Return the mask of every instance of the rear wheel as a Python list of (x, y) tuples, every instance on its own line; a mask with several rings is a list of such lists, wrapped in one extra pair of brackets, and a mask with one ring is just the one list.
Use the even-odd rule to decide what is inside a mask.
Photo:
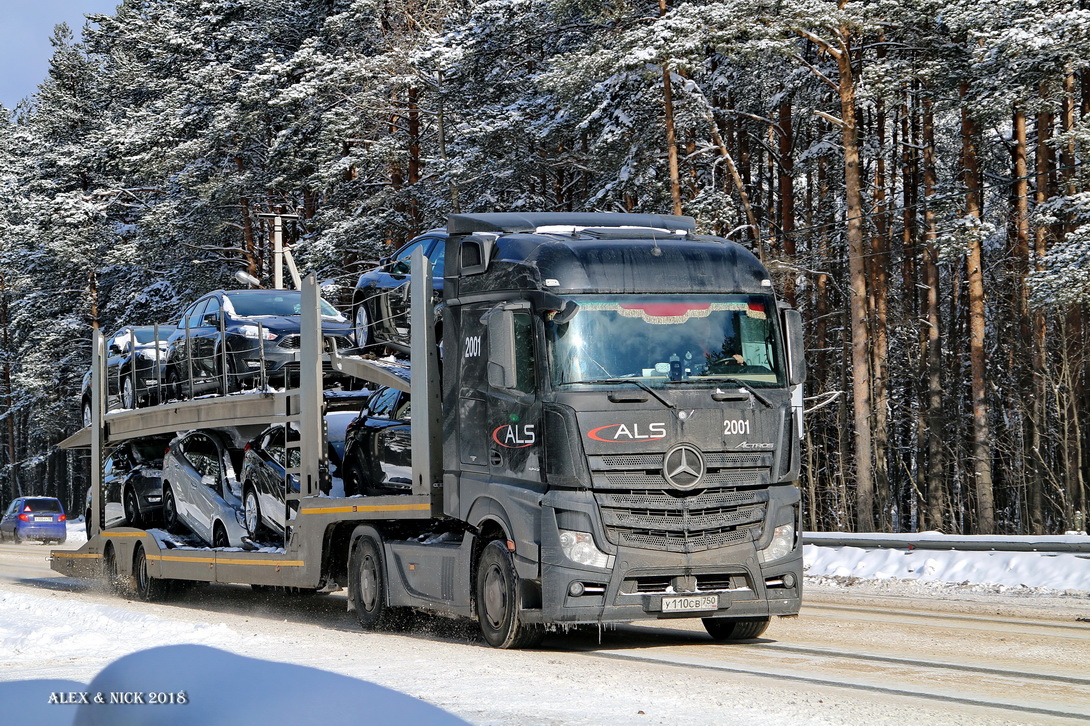
[(125, 492), (123, 503), (125, 517), (129, 527), (144, 528), (144, 523), (140, 513), (137, 496), (132, 488), (127, 488)]
[(519, 610), (519, 579), (514, 567), (513, 556), (509, 551), (504, 540), (493, 540), (484, 547), (479, 558), (476, 582), (476, 607), (481, 631), (486, 641), (494, 647), (508, 649), (531, 647), (540, 643), (544, 635), (541, 626), (523, 623)]
[(703, 618), (702, 623), (709, 634), (714, 640), (727, 642), (753, 639), (762, 635), (769, 626), (770, 618)]
[(141, 600), (151, 602), (163, 599), (169, 591), (169, 581), (151, 577), (148, 572), (147, 559), (143, 544), (139, 543), (136, 547), (133, 560), (133, 573), (136, 597)]
[(84, 401), (82, 405), (82, 417), (84, 426), (90, 426), (92, 422), (92, 406), (90, 401)]
[(116, 553), (112, 542), (108, 541), (103, 552), (103, 578), (108, 589), (119, 594), (123, 594), (125, 590), (124, 583), (119, 572), (116, 557)]
[(261, 515), (259, 501), (253, 486), (249, 485), (245, 489), (243, 504), (246, 530), (249, 536), (256, 539), (261, 527)]
[(164, 484), (163, 501), (163, 511), (164, 525), (167, 531), (173, 533), (178, 533), (180, 529), (180, 524), (178, 514), (177, 503), (172, 489), (169, 484)]

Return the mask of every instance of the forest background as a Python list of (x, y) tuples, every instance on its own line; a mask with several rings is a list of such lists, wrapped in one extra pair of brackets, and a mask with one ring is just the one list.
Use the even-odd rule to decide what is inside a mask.
[(807, 318), (809, 361), (803, 491), (810, 530), (1048, 533), (1084, 529), (1090, 461), (1090, 355), (1090, 272), (1090, 3), (1083, 0), (719, 0), (646, 2), (566, 0), (123, 0), (114, 16), (91, 15), (80, 42), (58, 25), (49, 75), (32, 98), (0, 115), (0, 502), (25, 493), (59, 496), (77, 512), (87, 483), (86, 458), (55, 445), (79, 426), (78, 394), (89, 361), (91, 328), (164, 321), (208, 288), (229, 287), (237, 269), (267, 277), (271, 264), (270, 210), (300, 216), (286, 231), (300, 265), (340, 284), (326, 295), (343, 303), (361, 270), (452, 212), (581, 210), (684, 213), (696, 218), (701, 229), (746, 244), (772, 268), (778, 288)]

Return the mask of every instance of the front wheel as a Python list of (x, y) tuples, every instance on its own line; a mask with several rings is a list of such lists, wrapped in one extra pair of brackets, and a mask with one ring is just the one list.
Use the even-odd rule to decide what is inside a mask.
[(226, 548), (230, 547), (229, 539), (225, 528), (221, 523), (217, 523), (214, 527), (212, 544), (214, 548)]
[(387, 590), (380, 546), (372, 537), (364, 536), (357, 541), (353, 550), (353, 569), (354, 577), (351, 590), (351, 595), (356, 616), (362, 628), (366, 630), (372, 630), (389, 625), (393, 609), (387, 603)]
[(479, 558), (476, 582), (476, 607), (481, 631), (486, 641), (494, 647), (508, 649), (532, 647), (540, 643), (544, 635), (541, 626), (523, 623), (519, 609), (519, 579), (514, 567), (513, 557), (504, 540), (493, 540), (484, 547)]
[(137, 409), (138, 401), (132, 377), (129, 375), (125, 375), (122, 382), (121, 401), (121, 407), (125, 409)]
[(354, 316), (354, 322), (353, 326), (357, 347), (362, 348), (366, 346), (370, 341), (371, 335), (371, 330), (370, 317), (365, 303), (361, 301), (357, 307)]
[(765, 617), (761, 618), (703, 618), (702, 622), (709, 635), (716, 641), (730, 642), (753, 639), (763, 634), (770, 624), (770, 618)]
[(92, 406), (90, 401), (84, 401), (82, 405), (82, 418), (84, 427), (90, 426), (92, 422)]
[(165, 388), (167, 397), (177, 400), (183, 400), (183, 387), (178, 373), (176, 368), (172, 368), (167, 372)]
[(132, 488), (128, 488), (125, 493), (123, 502), (124, 514), (129, 527), (144, 529), (144, 523), (140, 513), (137, 496), (135, 492)]

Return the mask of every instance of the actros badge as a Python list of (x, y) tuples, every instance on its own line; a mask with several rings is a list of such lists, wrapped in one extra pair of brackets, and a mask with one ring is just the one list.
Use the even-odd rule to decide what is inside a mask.
[(686, 444), (681, 444), (671, 449), (665, 454), (663, 464), (663, 474), (667, 482), (676, 489), (687, 490), (694, 488), (703, 478), (706, 467), (704, 458), (701, 452), (693, 446)]

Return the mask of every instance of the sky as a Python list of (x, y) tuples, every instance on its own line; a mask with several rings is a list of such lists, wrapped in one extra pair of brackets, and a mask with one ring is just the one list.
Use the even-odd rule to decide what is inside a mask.
[(0, 104), (10, 110), (22, 99), (34, 93), (38, 85), (47, 75), (52, 49), (49, 41), (55, 25), (64, 22), (68, 24), (77, 38), (84, 23), (84, 15), (90, 13), (113, 14), (121, 0), (0, 0)]

